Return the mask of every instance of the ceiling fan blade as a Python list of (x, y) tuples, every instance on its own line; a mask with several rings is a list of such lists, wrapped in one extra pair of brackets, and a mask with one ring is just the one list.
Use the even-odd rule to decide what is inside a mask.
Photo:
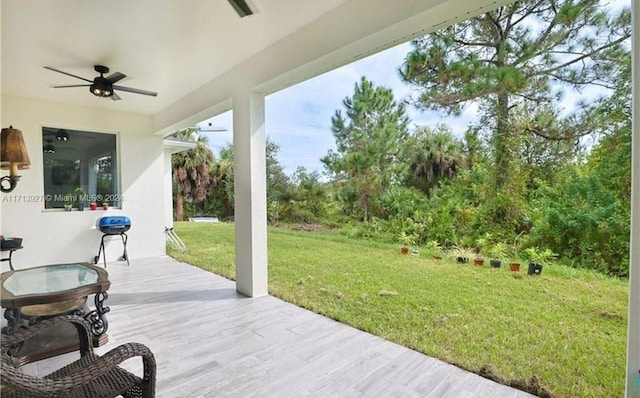
[(62, 88), (79, 87), (88, 87), (92, 85), (88, 84), (81, 84), (79, 85), (54, 85), (50, 87), (55, 88)]
[(116, 72), (106, 78), (112, 84), (117, 82), (125, 78), (127, 76), (119, 72)]
[(93, 81), (82, 77), (65, 72), (51, 67), (45, 66), (44, 68), (49, 70), (57, 72), (63, 74), (80, 79), (90, 83), (93, 83)]
[(114, 101), (122, 100), (121, 99), (121, 97), (120, 97), (114, 92), (110, 98)]
[(112, 86), (114, 90), (118, 90), (128, 92), (145, 95), (152, 96), (157, 96), (157, 93), (155, 92), (148, 91), (134, 88), (115, 85)]
[(196, 129), (200, 132), (226, 132), (229, 130), (223, 127), (214, 126), (210, 126), (204, 127), (196, 126)]

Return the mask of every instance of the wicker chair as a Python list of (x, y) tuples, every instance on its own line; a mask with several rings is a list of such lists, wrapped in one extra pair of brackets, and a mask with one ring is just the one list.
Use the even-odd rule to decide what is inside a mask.
[[(26, 329), (21, 329), (11, 335), (2, 335), (1, 370), (1, 398), (20, 397), (65, 397), (108, 398), (122, 396), (126, 398), (141, 397), (147, 398), (155, 396), (156, 364), (153, 354), (146, 346), (136, 343), (129, 343), (121, 345), (101, 356), (94, 354), (91, 342), (91, 335), (87, 321), (77, 316), (62, 316), (47, 320)], [(32, 337), (65, 323), (72, 323), (79, 332), (80, 354), (82, 358), (44, 377), (28, 376), (16, 367), (8, 353), (9, 349)], [(118, 364), (126, 360), (138, 356), (142, 357), (144, 370), (141, 378), (119, 367)]]

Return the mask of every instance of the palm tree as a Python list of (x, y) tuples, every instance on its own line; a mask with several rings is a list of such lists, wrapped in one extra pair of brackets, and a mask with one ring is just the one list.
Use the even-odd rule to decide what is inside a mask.
[(233, 147), (229, 145), (220, 151), (220, 159), (215, 164), (212, 174), (212, 188), (209, 200), (210, 206), (215, 212), (215, 214), (224, 219), (234, 216), (234, 182), (233, 153)]
[(172, 168), (173, 180), (176, 184), (175, 207), (176, 214), (175, 217), (177, 221), (184, 221), (184, 202), (185, 198), (190, 198), (194, 204), (202, 203), (207, 197), (209, 188), (212, 181), (211, 173), (215, 163), (215, 158), (211, 150), (208, 148), (206, 136), (200, 134), (196, 136), (194, 128), (187, 128), (174, 133), (174, 136), (179, 139), (196, 143), (196, 147), (172, 155)]
[(452, 178), (456, 173), (458, 168), (462, 163), (462, 157), (461, 152), (462, 146), (460, 141), (456, 139), (446, 127), (439, 126), (435, 132), (430, 129), (425, 127), (419, 129), (408, 141), (408, 149), (409, 175), (408, 179), (409, 184), (421, 190), (427, 194), (436, 192), (440, 181), (445, 178)]

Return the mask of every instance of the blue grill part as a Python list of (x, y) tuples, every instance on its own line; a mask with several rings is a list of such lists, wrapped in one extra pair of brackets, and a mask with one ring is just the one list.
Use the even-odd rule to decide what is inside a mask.
[(103, 216), (98, 221), (98, 227), (103, 233), (108, 234), (118, 234), (123, 233), (129, 230), (131, 226), (131, 221), (128, 217), (124, 216)]

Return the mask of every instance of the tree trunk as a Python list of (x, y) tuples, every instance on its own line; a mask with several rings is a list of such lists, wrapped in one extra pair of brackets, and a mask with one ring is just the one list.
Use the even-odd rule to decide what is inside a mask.
[(364, 221), (368, 221), (369, 217), (369, 196), (367, 191), (363, 191), (365, 192), (362, 192), (360, 198), (363, 209), (363, 215)]
[(176, 221), (184, 221), (184, 209), (183, 207), (184, 197), (182, 192), (179, 188), (176, 193)]
[(501, 191), (510, 175), (510, 160), (512, 153), (512, 139), (509, 126), (509, 98), (507, 93), (502, 93), (498, 95), (497, 112), (497, 120), (493, 146), (494, 150), (495, 169), (494, 170), (494, 187), (497, 192)]

